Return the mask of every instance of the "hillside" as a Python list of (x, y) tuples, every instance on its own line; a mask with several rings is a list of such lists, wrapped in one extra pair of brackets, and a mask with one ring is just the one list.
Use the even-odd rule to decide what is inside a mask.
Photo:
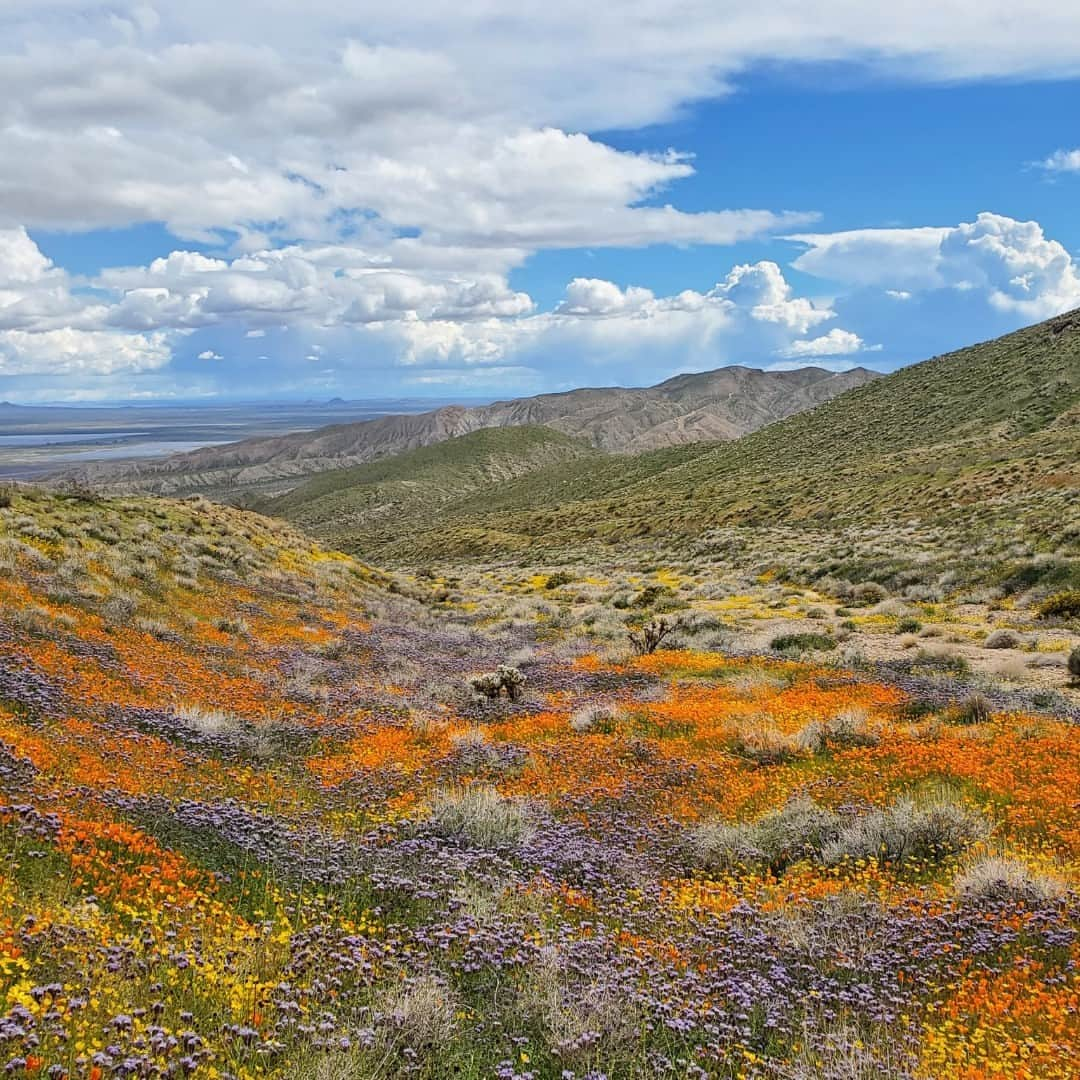
[(523, 426), (510, 428), (484, 429), (437, 444), (360, 466), (320, 474), (282, 496), (256, 504), (262, 512), (287, 518), (315, 536), (325, 535), (336, 542), (347, 532), (386, 529), (398, 534), (404, 521), (418, 515), (429, 521), (446, 504), (471, 497), (541, 468), (556, 470), (592, 467), (606, 456), (584, 442), (543, 427)]
[(698, 374), (681, 375), (653, 387), (582, 389), (472, 407), (448, 406), (427, 413), (389, 416), (359, 423), (341, 424), (281, 437), (252, 439), (139, 463), (88, 466), (72, 474), (101, 488), (142, 490), (170, 494), (198, 491), (228, 498), (244, 492), (279, 494), (306, 476), (363, 463), (435, 444), (480, 429), (516, 426), (545, 426), (610, 452), (626, 453), (696, 441), (733, 439), (782, 418), (813, 407), (846, 390), (877, 378), (876, 373), (862, 369), (836, 374), (812, 367), (788, 372), (767, 372), (735, 366)]
[(878, 524), (907, 520), (954, 526), (1001, 520), (1030, 529), (1035, 537), (1069, 539), (1080, 521), (1080, 316), (1075, 312), (1001, 338), (905, 368), (733, 442), (669, 448), (622, 459), (542, 469), (444, 508), (436, 526), (372, 545), (346, 529), (326, 539), (357, 551), (403, 560), (533, 548), (550, 552), (638, 538), (681, 544), (720, 526), (784, 526), (829, 527), (844, 523)]
[[(693, 559), (648, 569), (592, 563), (580, 577), (493, 566), (466, 580), (390, 578), (321, 548), (285, 524), (198, 498), (99, 497), (18, 486), (0, 491), (0, 1012), (7, 1074), (16, 1078), (250, 1080), (527, 1080), (878, 1077), (882, 1080), (969, 1080), (976, 1076), (1073, 1080), (1080, 1047), (1080, 840), (1078, 691), (1066, 686), (1065, 655), (1080, 644), (1080, 622), (1047, 624), (1032, 611), (892, 599), (845, 608), (820, 593)], [(673, 607), (691, 623), (672, 649), (634, 655), (626, 631)], [(1004, 655), (1024, 674), (972, 685), (966, 664)], [(905, 649), (899, 629), (925, 629), (919, 650)], [(889, 643), (889, 661), (872, 666), (865, 656)], [(1005, 1018), (999, 1002), (1029, 1002)]]

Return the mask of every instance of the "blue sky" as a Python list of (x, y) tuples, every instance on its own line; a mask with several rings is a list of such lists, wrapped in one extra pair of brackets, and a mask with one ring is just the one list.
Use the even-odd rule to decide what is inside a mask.
[(983, 0), (973, 21), (968, 0), (940, 0), (873, 20), (844, 0), (778, 0), (762, 18), (732, 3), (540, 4), (473, 4), (465, 15), (425, 0), (408, 15), (365, 1), (343, 13), (328, 0), (270, 5), (253, 24), (244, 5), (193, 0), (178, 10), (127, 1), (11, 0), (0, 24), (0, 398), (19, 401), (212, 400), (349, 396), (498, 396), (600, 384), (641, 384), (725, 364), (889, 369), (1080, 306), (1080, 130), (1080, 10), (1053, 0), (1022, 16), (1001, 0)]

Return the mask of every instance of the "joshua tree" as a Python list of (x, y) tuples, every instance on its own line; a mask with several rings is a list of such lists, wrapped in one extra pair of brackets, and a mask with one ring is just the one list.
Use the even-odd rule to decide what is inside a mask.
[(632, 646), (639, 655), (651, 654), (655, 652), (666, 639), (679, 628), (680, 624), (678, 620), (669, 620), (663, 617), (658, 617), (644, 625), (639, 632), (632, 631), (628, 633), (628, 638)]

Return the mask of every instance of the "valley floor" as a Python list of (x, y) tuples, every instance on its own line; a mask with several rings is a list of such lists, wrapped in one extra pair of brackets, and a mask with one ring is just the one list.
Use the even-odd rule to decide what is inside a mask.
[[(656, 565), (628, 570), (439, 569), (395, 579), (315, 547), (283, 525), (201, 501), (96, 500), (22, 491), (0, 513), (0, 1036), (6, 1075), (101, 1080), (111, 1077), (496, 1078), (503, 1080), (742, 1077), (1065, 1080), (1080, 1057), (1080, 706), (1064, 660), (1080, 640), (1075, 621), (1041, 618), (1022, 595), (889, 596), (852, 582), (806, 587), (759, 574)], [(661, 616), (681, 625), (660, 651), (635, 656), (626, 630)], [(474, 693), (469, 679), (501, 668), (515, 699)]]

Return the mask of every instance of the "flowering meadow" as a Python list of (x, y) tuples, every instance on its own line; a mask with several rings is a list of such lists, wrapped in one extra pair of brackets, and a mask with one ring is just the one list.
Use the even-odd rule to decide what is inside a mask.
[[(21, 491), (0, 514), (0, 1061), (5, 1076), (105, 1080), (112, 1077), (489, 1078), (508, 1080), (743, 1077), (1063, 1080), (1080, 1075), (1080, 739), (1073, 723), (1020, 708), (977, 710), (919, 698), (908, 685), (821, 662), (678, 648), (618, 657), (563, 640), (550, 625), (493, 628), (465, 602), (437, 609), (384, 574), (316, 548), (285, 526), (198, 500), (172, 502)], [(470, 691), (469, 678), (514, 663), (526, 680), (521, 694), (488, 698)]]

